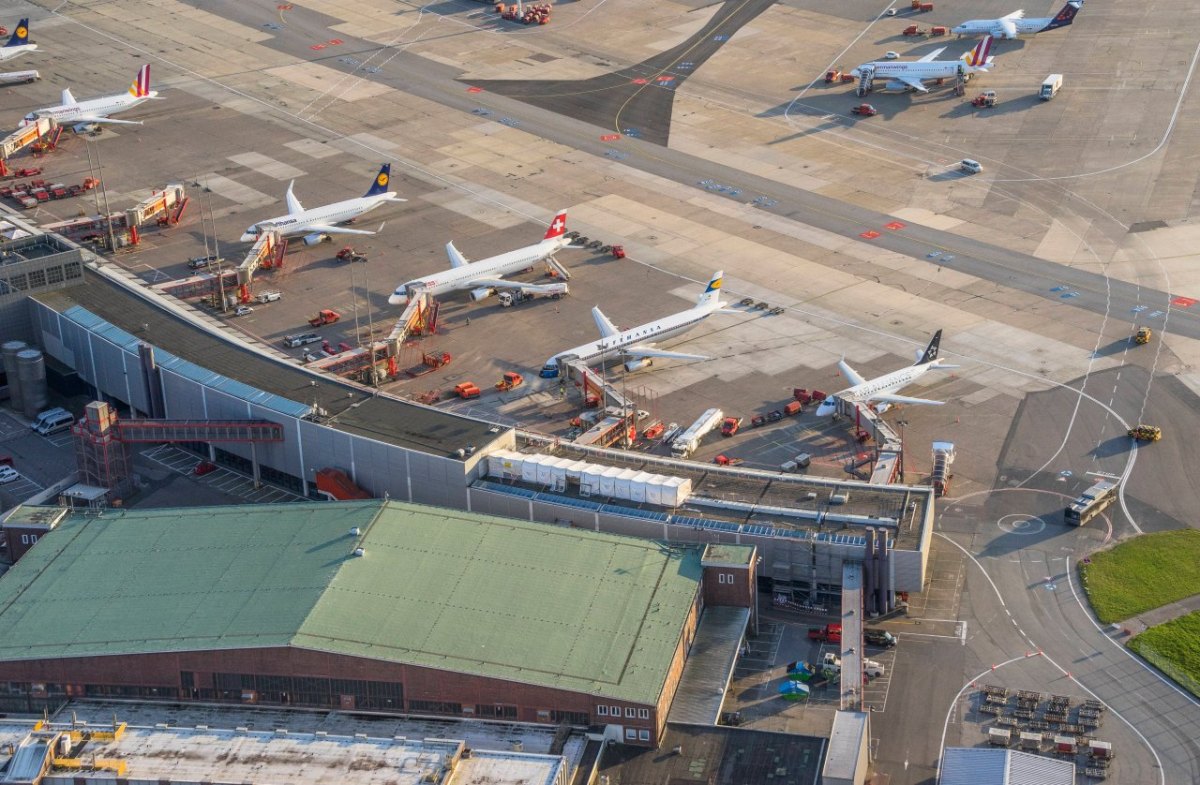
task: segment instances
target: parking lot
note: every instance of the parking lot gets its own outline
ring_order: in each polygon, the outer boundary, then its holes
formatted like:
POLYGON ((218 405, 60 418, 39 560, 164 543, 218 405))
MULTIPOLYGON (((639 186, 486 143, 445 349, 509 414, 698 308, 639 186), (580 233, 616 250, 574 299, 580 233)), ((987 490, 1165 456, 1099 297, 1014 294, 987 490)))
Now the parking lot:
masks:
POLYGON ((172 445, 161 445, 142 452, 141 456, 180 475, 192 477, 195 481, 222 493, 250 503, 277 503, 307 501, 304 497, 264 483, 256 488, 252 478, 222 467, 201 475, 195 473, 196 466, 203 461, 195 455, 172 445))

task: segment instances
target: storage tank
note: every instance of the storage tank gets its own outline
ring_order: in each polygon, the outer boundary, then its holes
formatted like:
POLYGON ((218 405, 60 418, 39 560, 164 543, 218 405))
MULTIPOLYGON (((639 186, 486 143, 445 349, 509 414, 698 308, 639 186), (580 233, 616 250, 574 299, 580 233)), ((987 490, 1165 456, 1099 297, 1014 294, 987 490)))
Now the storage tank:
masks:
POLYGON ((23 341, 11 340, 0 345, 0 355, 3 359, 3 367, 6 375, 10 398, 10 406, 19 413, 24 411, 21 395, 17 359, 17 354, 28 347, 23 341))
POLYGON ((47 407, 48 397, 44 359, 41 351, 36 349, 24 349, 17 353, 17 367, 24 417, 32 419, 47 407))

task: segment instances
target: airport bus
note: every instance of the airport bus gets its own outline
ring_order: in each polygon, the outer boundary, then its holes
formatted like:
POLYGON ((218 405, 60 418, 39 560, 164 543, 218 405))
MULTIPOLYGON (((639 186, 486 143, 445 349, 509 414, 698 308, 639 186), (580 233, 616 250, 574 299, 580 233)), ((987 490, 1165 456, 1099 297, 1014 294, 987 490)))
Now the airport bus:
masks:
POLYGON ((1067 506, 1064 512, 1065 523, 1081 527, 1113 503, 1117 498, 1119 487, 1117 482, 1104 480, 1097 482, 1077 499, 1067 506))

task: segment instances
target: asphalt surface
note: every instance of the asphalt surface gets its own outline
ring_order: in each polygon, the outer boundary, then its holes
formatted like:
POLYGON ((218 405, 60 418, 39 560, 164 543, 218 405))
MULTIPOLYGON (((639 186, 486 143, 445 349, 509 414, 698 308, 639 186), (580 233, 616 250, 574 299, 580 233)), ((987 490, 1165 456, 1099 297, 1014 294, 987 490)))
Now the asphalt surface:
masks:
MULTIPOLYGON (((769 212, 855 240, 866 231, 879 233, 869 241, 887 250, 957 270, 1056 303, 1065 303, 1092 313, 1121 315, 1133 322, 1141 310, 1168 311, 1172 295, 976 240, 932 228, 909 224, 898 230, 887 229, 892 216, 706 160, 638 138, 601 139, 613 130, 493 92, 467 92, 458 69, 403 51, 387 51, 388 68, 373 73, 344 59, 366 60, 382 49, 377 44, 344 36, 337 55, 316 55, 310 50, 309 41, 323 36, 334 19, 298 6, 288 13, 287 26, 262 44, 305 61, 316 62, 467 113, 483 108, 532 134, 594 155, 610 157, 617 147, 623 164, 676 182, 711 189, 713 183, 721 184, 723 194, 737 202, 765 205, 769 212)), ((1169 310, 1169 330, 1175 334, 1200 339, 1200 309, 1174 309, 1169 310)), ((232 5, 224 11, 232 20, 254 27, 263 26, 261 9, 232 5)), ((472 35, 474 29, 451 35, 472 35)))
POLYGON ((774 4, 776 0, 727 0, 704 27, 681 44, 630 67, 599 77, 582 80, 488 80, 473 83, 490 92, 516 99, 533 106, 665 147, 668 143, 674 95, 674 91, 740 29, 774 4))

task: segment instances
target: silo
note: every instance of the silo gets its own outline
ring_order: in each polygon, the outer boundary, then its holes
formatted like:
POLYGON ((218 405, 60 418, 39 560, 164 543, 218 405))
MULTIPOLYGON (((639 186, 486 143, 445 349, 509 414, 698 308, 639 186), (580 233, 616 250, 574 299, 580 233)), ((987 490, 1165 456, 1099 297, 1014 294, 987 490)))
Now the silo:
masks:
POLYGON ((17 354, 28 347, 23 341, 11 340, 0 345, 0 355, 3 361, 3 367, 6 375, 10 398, 10 406, 19 413, 23 411, 23 407, 18 369, 17 354))
POLYGON ((42 351, 35 349, 25 349, 17 353, 18 373, 21 392, 24 416, 29 419, 33 419, 46 408, 48 399, 45 366, 42 351))

